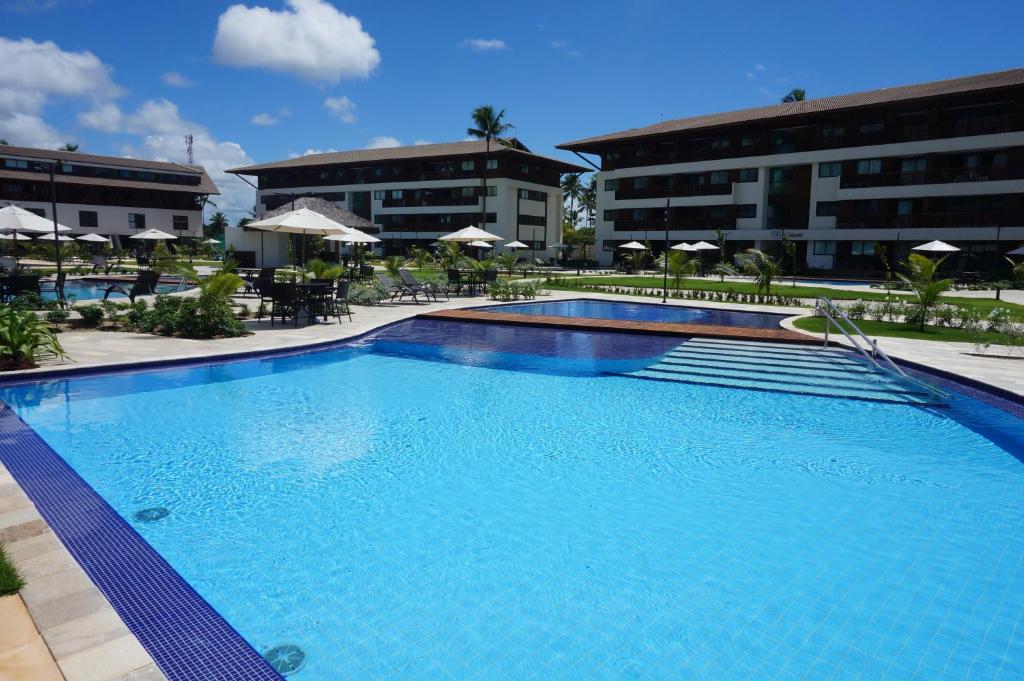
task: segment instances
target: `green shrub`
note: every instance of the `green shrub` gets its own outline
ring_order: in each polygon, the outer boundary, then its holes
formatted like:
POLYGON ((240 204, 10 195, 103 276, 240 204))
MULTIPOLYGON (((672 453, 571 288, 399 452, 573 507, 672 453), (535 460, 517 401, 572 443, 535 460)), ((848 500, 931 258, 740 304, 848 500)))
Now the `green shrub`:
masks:
POLYGON ((35 357, 41 352, 48 352, 61 357, 66 355, 56 336, 44 320, 39 319, 33 311, 18 310, 3 306, 0 310, 0 369, 7 370, 36 367, 35 357))
POLYGON ((83 325, 89 327, 95 327, 99 325, 104 316, 104 310, 99 304, 90 304, 75 308, 80 314, 83 325))
POLYGON ((24 586, 24 582, 16 568, 7 556, 2 545, 0 545, 0 597, 12 595, 16 593, 24 586))
POLYGON ((130 313, 135 327, 143 332, 203 339, 218 337, 232 337, 244 335, 248 332, 241 320, 236 318, 228 300, 216 296, 177 297, 162 295, 156 297, 152 310, 134 309, 130 313))
POLYGON ((23 311, 28 310, 34 311, 45 309, 46 303, 39 294, 32 292, 23 292, 14 297, 9 303, 10 308, 23 311))
POLYGON ((61 324, 67 322, 70 316, 70 312, 59 307, 55 307, 48 310, 45 315, 45 319, 49 324, 54 325, 61 324))

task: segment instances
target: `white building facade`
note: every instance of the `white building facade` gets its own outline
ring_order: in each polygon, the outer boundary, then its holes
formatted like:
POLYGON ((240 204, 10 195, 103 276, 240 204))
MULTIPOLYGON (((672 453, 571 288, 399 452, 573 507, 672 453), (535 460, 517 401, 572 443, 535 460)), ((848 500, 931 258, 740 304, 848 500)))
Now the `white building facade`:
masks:
POLYGON ((783 234, 797 243, 799 255, 807 267, 866 274, 880 270, 878 245, 883 244, 891 258, 903 259, 911 246, 937 238, 964 249, 957 258, 959 269, 984 269, 997 266, 1003 253, 1024 241, 1024 68, 1006 72, 678 120, 560 145, 564 149, 599 155, 596 237, 598 258, 604 265, 614 261, 618 244, 647 239, 657 251, 664 241, 666 205, 670 241, 715 240, 716 228, 726 233, 731 252, 751 247, 777 251, 783 234))
POLYGON ((3 145, 0 149, 0 204, 12 203, 48 218, 52 217, 50 173, 52 167, 57 199, 56 214, 58 222, 72 229, 73 234, 97 233, 111 237, 125 247, 131 234, 154 228, 182 237, 200 237, 203 233, 203 206, 207 197, 219 191, 202 167, 87 154, 3 145))
MULTIPOLYGON (((501 237, 506 243, 518 240, 532 246, 537 258, 554 257, 561 242, 562 208, 561 173, 582 172, 584 168, 532 153, 515 139, 506 146, 493 141, 488 154, 484 142, 463 142, 320 154, 228 170, 233 173, 256 178, 256 215, 288 205, 293 199, 306 196, 318 197, 374 223, 380 243, 375 250, 382 255, 406 254, 412 245, 427 248, 440 236, 472 224, 481 227, 501 237), (486 196, 481 175, 486 164, 486 196)), ((240 251, 263 251, 266 266, 283 264, 284 252, 280 238, 251 231, 230 230, 228 243, 240 251)))

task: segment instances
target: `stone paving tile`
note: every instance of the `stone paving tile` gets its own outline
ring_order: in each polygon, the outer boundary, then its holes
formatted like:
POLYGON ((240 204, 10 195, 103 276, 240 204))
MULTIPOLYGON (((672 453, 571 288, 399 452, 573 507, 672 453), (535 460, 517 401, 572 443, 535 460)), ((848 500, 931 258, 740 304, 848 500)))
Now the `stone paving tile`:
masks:
POLYGON ((5 650, 0 650, 0 669, 2 681, 64 681, 64 677, 54 662, 47 647, 41 638, 37 637, 30 642, 5 650))
POLYGON ((39 519, 16 525, 5 527, 0 527, 0 543, 7 545, 23 539, 36 536, 50 531, 44 520, 39 519))
MULTIPOLYGON (((88 588, 70 591, 51 600, 39 603, 26 596, 25 601, 30 608, 38 628, 45 634, 55 627, 63 623, 89 615, 112 607, 100 591, 90 583, 88 588)), ((59 578, 68 578, 71 571, 65 571, 54 575, 59 578)), ((78 577, 72 580, 78 582, 78 577)))
POLYGON ((16 595, 0 597, 0 648, 13 647, 27 643, 36 638, 39 634, 31 618, 27 616, 27 612, 20 598, 16 595))
POLYGON ((166 681, 166 677, 156 666, 152 664, 129 673, 112 681, 166 681))
POLYGON ((58 664, 67 681, 109 681, 144 668, 152 664, 151 658, 135 637, 129 634, 105 642, 97 646, 91 647, 69 656, 58 659, 58 664))
POLYGON ((112 608, 103 608, 85 616, 65 621, 43 630, 42 635, 56 658, 60 659, 103 644, 111 640, 131 634, 127 627, 112 608))

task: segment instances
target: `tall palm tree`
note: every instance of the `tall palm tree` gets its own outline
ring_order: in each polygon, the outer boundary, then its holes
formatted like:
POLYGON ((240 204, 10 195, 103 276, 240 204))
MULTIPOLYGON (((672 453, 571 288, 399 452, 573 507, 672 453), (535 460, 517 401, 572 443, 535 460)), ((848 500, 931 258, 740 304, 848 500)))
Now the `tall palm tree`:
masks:
POLYGON ((787 103, 800 101, 804 101, 806 98, 806 93, 804 89, 800 88, 794 88, 781 99, 782 103, 787 103))
POLYGON ((1 138, 0 139, 0 145, 10 145, 10 143, 8 140, 1 138))
POLYGON ((588 182, 584 187, 581 199, 582 204, 587 216, 587 221, 589 225, 593 225, 596 212, 597 186, 597 180, 596 176, 592 174, 588 182))
POLYGON ((751 256, 744 264, 744 270, 755 278, 756 287, 759 292, 763 290, 767 296, 771 294, 770 289, 772 281, 778 277, 781 268, 779 262, 770 255, 760 250, 751 248, 744 251, 751 256))
POLYGON ((217 236, 224 233, 226 229, 229 225, 229 221, 227 217, 223 212, 217 211, 211 217, 206 226, 210 236, 217 236))
POLYGON ((561 183, 561 188, 563 192, 563 202, 568 199, 569 205, 569 214, 575 216, 576 213, 575 206, 577 201, 582 202, 584 191, 584 187, 580 180, 580 174, 566 174, 561 183))
POLYGON ((66 143, 57 149, 61 151, 75 152, 79 149, 79 145, 74 143, 66 143))
POLYGON ((489 159, 490 141, 495 138, 502 143, 501 136, 512 128, 512 124, 504 122, 505 110, 496 113, 493 105, 483 105, 473 110, 471 117, 475 127, 467 128, 467 134, 477 139, 484 139, 486 143, 485 150, 485 162, 481 178, 483 193, 481 209, 480 229, 486 229, 487 170, 489 159))

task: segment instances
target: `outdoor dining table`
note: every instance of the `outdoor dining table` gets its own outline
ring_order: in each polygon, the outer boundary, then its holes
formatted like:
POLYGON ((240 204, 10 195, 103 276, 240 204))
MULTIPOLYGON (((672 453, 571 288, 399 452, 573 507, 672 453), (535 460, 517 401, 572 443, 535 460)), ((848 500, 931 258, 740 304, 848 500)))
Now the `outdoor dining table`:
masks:
POLYGON ((475 295, 478 290, 484 286, 484 272, 479 270, 464 270, 460 269, 459 272, 463 285, 467 287, 471 295, 475 295))
POLYGON ((261 268, 248 268, 238 267, 235 271, 247 281, 253 281, 257 276, 261 270, 261 268))
POLYGON ((296 283, 295 286, 299 296, 301 306, 306 310, 309 323, 314 324, 318 322, 318 313, 323 310, 324 316, 324 322, 328 320, 326 301, 333 292, 333 285, 326 283, 296 283))

